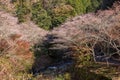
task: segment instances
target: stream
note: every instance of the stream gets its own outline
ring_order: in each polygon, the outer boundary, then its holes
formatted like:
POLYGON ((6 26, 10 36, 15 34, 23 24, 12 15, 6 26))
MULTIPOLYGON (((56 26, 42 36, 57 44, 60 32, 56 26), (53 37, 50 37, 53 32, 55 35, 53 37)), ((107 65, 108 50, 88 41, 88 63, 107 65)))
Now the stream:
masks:
POLYGON ((34 73, 34 77, 35 76, 42 74, 42 75, 55 76, 60 74, 64 74, 67 70, 71 68, 74 63, 75 62, 71 59, 67 59, 69 60, 61 61, 57 62, 48 66, 44 68, 39 70, 39 71, 34 73))
POLYGON ((66 40, 65 40, 58 36, 50 34, 46 35, 46 37, 42 44, 43 45, 39 47, 43 50, 40 52, 45 53, 46 50, 47 52, 46 54, 50 55, 49 56, 53 61, 52 63, 44 67, 45 68, 39 69, 37 72, 34 68, 32 72, 33 72, 34 76, 36 76, 40 74, 51 76, 50 75, 56 76, 54 75, 62 74, 72 67, 72 66, 74 63, 74 61, 71 56, 72 53, 69 47, 66 43, 66 40))

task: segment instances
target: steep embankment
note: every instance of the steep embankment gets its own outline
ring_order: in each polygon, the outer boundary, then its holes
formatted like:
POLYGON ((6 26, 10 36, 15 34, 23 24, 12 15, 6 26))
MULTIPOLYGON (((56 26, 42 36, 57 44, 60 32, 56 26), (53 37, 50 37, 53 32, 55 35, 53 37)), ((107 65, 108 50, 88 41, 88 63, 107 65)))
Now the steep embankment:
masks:
POLYGON ((16 80, 21 79, 21 80, 25 79, 26 80, 31 79, 32 75, 27 73, 28 70, 30 70, 32 65, 34 61, 34 55, 30 49, 31 49, 32 45, 33 45, 38 42, 41 42, 43 37, 47 34, 47 31, 41 29, 33 23, 32 22, 28 22, 20 24, 18 24, 18 21, 16 17, 13 17, 13 15, 5 12, 6 11, 0 11, 0 80, 5 79, 5 80, 7 79, 12 80, 10 79, 16 80))

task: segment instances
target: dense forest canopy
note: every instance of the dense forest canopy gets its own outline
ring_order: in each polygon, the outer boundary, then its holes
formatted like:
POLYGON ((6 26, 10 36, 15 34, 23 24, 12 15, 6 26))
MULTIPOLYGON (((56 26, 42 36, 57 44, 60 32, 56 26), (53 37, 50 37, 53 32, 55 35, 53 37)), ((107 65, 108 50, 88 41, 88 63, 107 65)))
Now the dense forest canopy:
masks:
POLYGON ((16 14, 19 20, 19 22, 23 22, 27 20, 25 19, 29 19, 31 20, 37 24, 41 27, 47 30, 50 29, 54 28, 54 27, 58 26, 62 23, 68 18, 75 17, 73 16, 78 15, 93 11, 94 11, 98 8, 101 3, 102 0, 37 0, 33 2, 33 0, 12 0, 12 3, 16 4, 16 14))

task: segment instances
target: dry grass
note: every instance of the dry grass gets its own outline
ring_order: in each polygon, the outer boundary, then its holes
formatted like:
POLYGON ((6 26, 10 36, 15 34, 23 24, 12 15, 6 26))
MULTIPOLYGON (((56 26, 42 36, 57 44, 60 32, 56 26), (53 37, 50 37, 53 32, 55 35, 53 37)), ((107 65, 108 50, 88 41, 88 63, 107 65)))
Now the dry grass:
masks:
POLYGON ((1 45, 0 50, 1 48, 0 57, 0 80, 22 80, 20 79, 24 80, 23 79, 27 80, 33 76, 27 72, 30 68, 31 69, 33 61, 33 55, 31 51, 29 50, 30 46, 28 43, 29 42, 22 41, 18 41, 14 42, 11 40, 7 39, 7 41, 4 37, 4 39, 0 39, 0 44, 1 42, 0 47, 1 45))
POLYGON ((20 24, 19 25, 16 17, 13 17, 13 15, 8 13, 4 11, 0 11, 0 80, 27 80, 33 78, 31 73, 30 75, 28 72, 31 68, 33 63, 34 57, 33 52, 30 51, 30 49, 33 44, 39 42, 37 41, 42 41, 42 39, 47 33, 48 32, 44 30, 39 28, 34 24, 32 22, 28 22, 20 24))
POLYGON ((29 74, 26 72, 27 66, 30 66, 31 62, 29 61, 30 62, 23 60, 18 59, 21 57, 17 56, 13 55, 14 56, 9 56, 5 57, 1 56, 3 57, 0 57, 0 79, 3 80, 22 80, 20 79, 25 80, 27 80, 31 78, 32 76, 33 75, 29 74))

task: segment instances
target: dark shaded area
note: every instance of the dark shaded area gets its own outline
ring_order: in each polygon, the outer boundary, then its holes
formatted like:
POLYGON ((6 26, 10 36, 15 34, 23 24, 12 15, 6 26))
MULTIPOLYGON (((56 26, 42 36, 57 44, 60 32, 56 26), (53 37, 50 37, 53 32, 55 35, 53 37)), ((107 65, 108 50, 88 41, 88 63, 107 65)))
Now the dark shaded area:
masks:
MULTIPOLYGON (((119 48, 116 48, 109 44, 105 42, 98 42, 94 47, 95 58, 96 62, 99 62, 111 65, 118 66, 120 65, 120 56, 118 52, 118 50, 120 50, 119 48), (106 48, 106 46, 107 46, 107 47, 106 48)), ((119 44, 115 42, 117 46, 118 44, 119 46, 119 44)))
POLYGON ((119 1, 120 1, 120 0, 102 0, 102 2, 100 6, 96 9, 96 11, 100 10, 104 10, 108 9, 112 7, 114 2, 119 1))
POLYGON ((84 68, 74 68, 71 72, 71 76, 72 74, 71 80, 113 80, 111 79, 106 77, 100 74, 97 74, 93 72, 92 71, 91 73, 89 68, 82 67, 84 68))
POLYGON ((101 56, 101 57, 96 56, 96 58, 95 56, 96 62, 102 62, 100 63, 104 62, 103 63, 115 66, 120 66, 120 61, 114 59, 110 57, 109 58, 105 56, 101 56))
POLYGON ((64 60, 64 56, 65 57, 69 58, 67 57, 67 53, 68 55, 71 50, 66 43, 64 39, 61 38, 56 35, 48 34, 47 36, 46 34, 46 38, 43 42, 41 48, 41 53, 43 53, 47 55, 53 59, 55 60, 53 61, 59 61, 64 60))
POLYGON ((112 7, 113 3, 118 0, 103 0, 101 5, 100 8, 104 10, 112 7))
POLYGON ((70 55, 72 54, 71 50, 67 45, 63 38, 58 37, 55 35, 47 34, 49 35, 46 35, 43 41, 41 42, 43 43, 39 43, 37 44, 33 47, 34 53, 35 58, 34 63, 32 67, 32 70, 31 71, 34 75, 42 73, 43 74, 49 74, 54 73, 56 74, 61 73, 67 70, 70 66, 71 65, 73 64, 73 61, 70 55))

